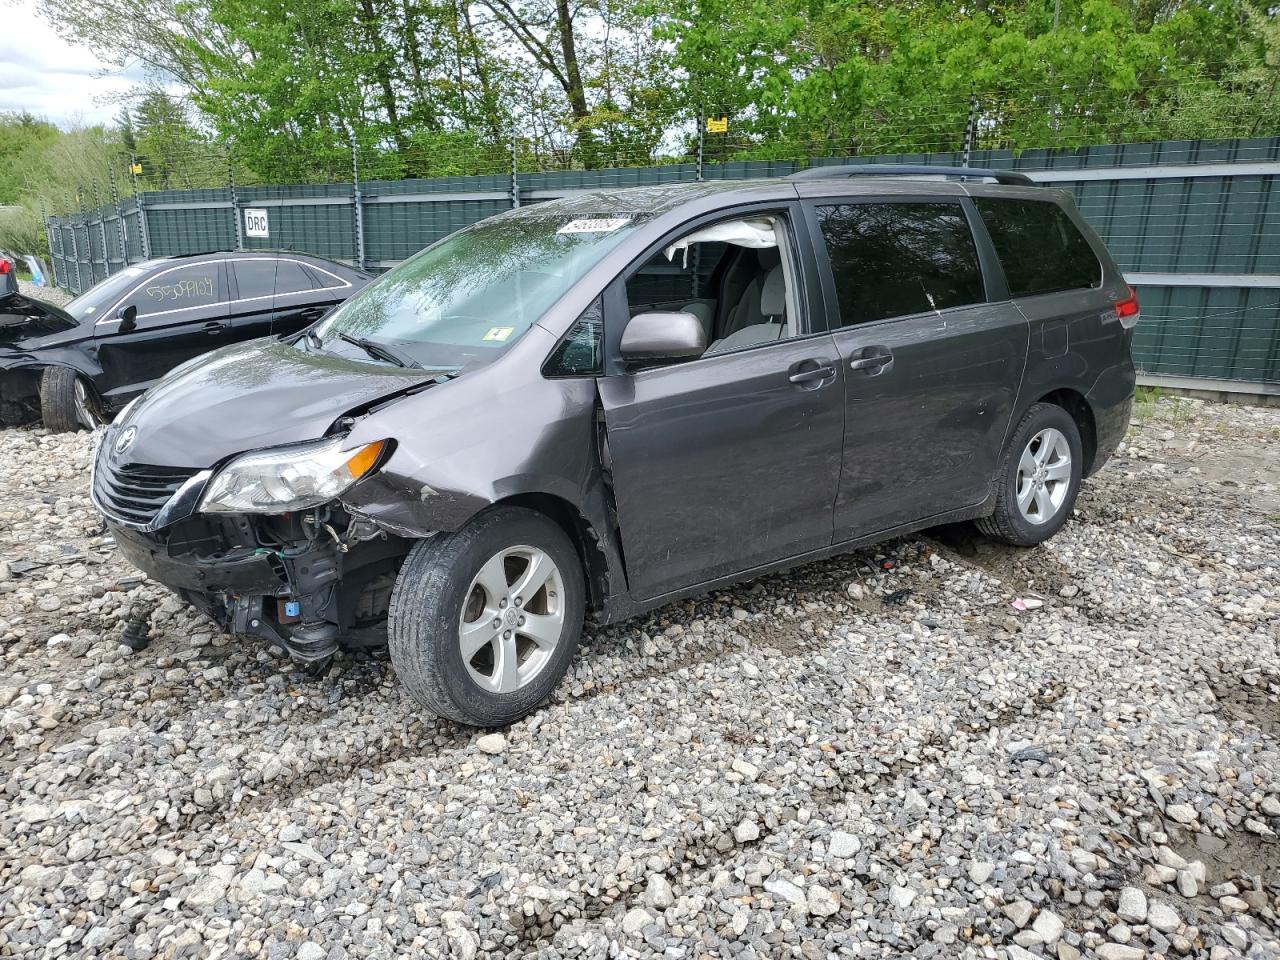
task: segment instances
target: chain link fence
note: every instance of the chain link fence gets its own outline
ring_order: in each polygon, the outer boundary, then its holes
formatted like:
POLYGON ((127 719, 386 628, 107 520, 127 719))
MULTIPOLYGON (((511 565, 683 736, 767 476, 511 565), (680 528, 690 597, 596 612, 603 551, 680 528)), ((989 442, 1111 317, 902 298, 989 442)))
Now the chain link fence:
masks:
POLYGON ((378 273, 464 226, 505 210, 585 190, 693 181, 784 176, 811 165, 882 162, 951 166, 967 164, 1018 170, 1043 183, 1070 189, 1139 292, 1144 311, 1135 339, 1136 360, 1149 378, 1173 385, 1280 395, 1280 137, 1240 135, 1279 132, 1239 99, 1208 112, 1179 96, 1121 95, 1100 87, 1064 104, 1060 91, 987 94, 867 111, 827 136, 771 137, 769 118, 760 116, 627 117, 584 134, 570 130, 499 138, 456 137, 424 143, 393 144, 384 138, 349 138, 336 149, 304 160, 311 182, 275 183, 238 160, 233 149, 189 152, 177 160, 132 159, 127 181, 110 172, 45 217, 56 284, 77 295, 131 262, 206 251, 275 249, 313 253, 378 273), (1189 125, 1220 137, 1171 140, 1169 134, 1189 125))

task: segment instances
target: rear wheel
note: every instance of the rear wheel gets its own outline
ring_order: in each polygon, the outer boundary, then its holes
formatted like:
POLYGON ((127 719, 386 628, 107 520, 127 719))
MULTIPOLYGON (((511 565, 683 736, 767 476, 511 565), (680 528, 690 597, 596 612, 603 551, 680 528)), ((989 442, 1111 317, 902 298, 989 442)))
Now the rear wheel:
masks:
POLYGON ((498 507, 483 513, 458 532, 438 535, 415 545, 404 564, 393 590, 388 618, 389 651, 398 676, 415 699, 436 714, 475 726, 504 726, 527 714, 548 697, 572 660, 580 636, 585 602, 583 576, 577 553, 566 534, 546 516, 520 507, 498 507))
POLYGON ((1032 546, 1049 538, 1063 526, 1070 515, 1080 488, 1082 473, 1082 449, 1078 427, 1070 414, 1062 408, 1051 404, 1036 404, 1029 409, 1012 435, 1002 457, 997 478, 996 508, 991 516, 976 521, 977 528, 987 536, 1016 546, 1032 546))
POLYGON ((71 432, 82 429, 93 429, 100 421, 93 396, 87 383, 72 369, 60 366, 49 366, 43 372, 40 383, 40 394, 42 421, 47 429, 57 432, 71 432))

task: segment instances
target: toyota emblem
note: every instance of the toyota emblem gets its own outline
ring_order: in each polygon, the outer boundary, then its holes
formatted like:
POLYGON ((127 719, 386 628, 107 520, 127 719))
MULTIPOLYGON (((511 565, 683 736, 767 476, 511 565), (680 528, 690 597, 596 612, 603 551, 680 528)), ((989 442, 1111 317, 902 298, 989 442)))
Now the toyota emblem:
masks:
POLYGON ((133 443, 135 439, 137 431, 137 427, 131 426, 123 430, 115 442, 113 448, 114 455, 119 455, 128 450, 133 443))

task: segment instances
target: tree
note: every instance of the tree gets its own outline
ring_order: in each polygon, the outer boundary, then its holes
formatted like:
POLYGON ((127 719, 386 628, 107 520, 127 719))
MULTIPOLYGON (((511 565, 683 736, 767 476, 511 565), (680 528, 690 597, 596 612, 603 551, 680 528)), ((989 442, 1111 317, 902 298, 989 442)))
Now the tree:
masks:
POLYGON ((57 128, 47 121, 35 117, 28 113, 0 114, 0 168, 7 172, 0 180, 0 205, 16 204, 29 184, 47 175, 46 153, 59 134, 57 128))
POLYGON ((159 88, 145 92, 135 112, 135 119, 131 126, 121 128, 122 148, 131 138, 135 145, 130 154, 136 154, 142 169, 141 175, 146 185, 161 189, 203 186, 209 181, 218 182, 225 180, 225 169, 221 161, 214 161, 212 170, 205 139, 190 121, 186 106, 159 88))

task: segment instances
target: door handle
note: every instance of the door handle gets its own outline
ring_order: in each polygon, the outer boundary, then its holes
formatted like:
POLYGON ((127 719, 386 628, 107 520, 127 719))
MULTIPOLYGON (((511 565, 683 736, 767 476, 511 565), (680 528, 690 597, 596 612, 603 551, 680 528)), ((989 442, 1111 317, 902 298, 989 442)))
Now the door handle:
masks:
POLYGON ((790 383, 800 385, 808 384, 833 378, 836 374, 835 368, 829 360, 805 360, 794 366, 788 377, 790 383))
POLYGON ((224 331, 226 327, 225 324, 215 321, 209 321, 204 324, 202 328, 203 332, 210 335, 215 335, 224 331))
POLYGON ((885 368, 893 363, 893 353, 884 347, 874 346, 865 348, 861 351, 860 355, 851 360, 849 364, 850 369, 854 371, 867 371, 872 376, 879 374, 885 368))

